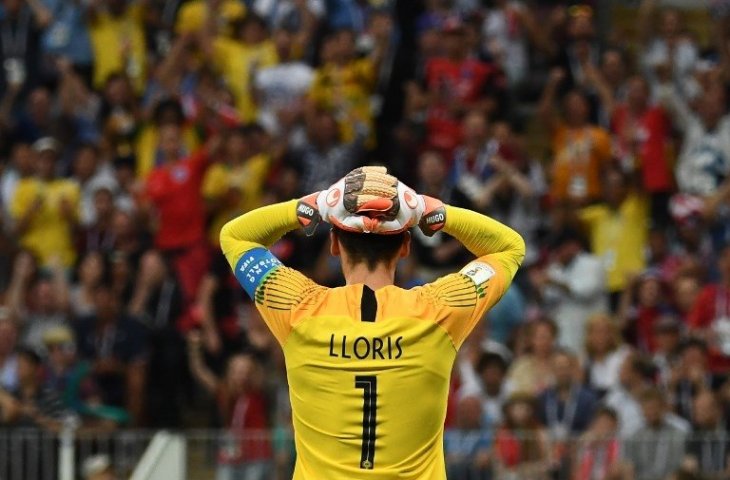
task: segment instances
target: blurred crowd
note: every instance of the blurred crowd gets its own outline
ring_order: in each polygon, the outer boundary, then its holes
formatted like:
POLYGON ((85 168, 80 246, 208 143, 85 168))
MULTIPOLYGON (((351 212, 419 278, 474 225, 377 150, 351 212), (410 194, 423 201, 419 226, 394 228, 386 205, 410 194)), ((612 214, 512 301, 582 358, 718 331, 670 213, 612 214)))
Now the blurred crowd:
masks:
MULTIPOLYGON (((82 429, 222 427, 234 434, 216 456, 222 478, 268 478, 291 467, 290 414, 282 352, 232 275, 217 242, 223 223, 253 208, 324 189, 356 166, 380 163, 418 191, 489 215, 519 230, 528 245, 527 258, 512 287, 465 344, 453 374, 445 444, 451 478, 712 479, 730 478, 730 369, 730 2, 717 0, 688 14, 652 0, 629 2, 629 16, 619 23, 605 2, 483 0, 3 0, 0 9, 0 292, 0 426, 57 431, 72 419, 82 429)), ((410 288, 461 268, 470 257, 459 243, 443 234, 428 238, 414 230, 412 256, 401 265, 398 284, 410 288)), ((343 283, 324 228, 311 238, 292 231, 272 248, 284 263, 331 287, 343 283)))

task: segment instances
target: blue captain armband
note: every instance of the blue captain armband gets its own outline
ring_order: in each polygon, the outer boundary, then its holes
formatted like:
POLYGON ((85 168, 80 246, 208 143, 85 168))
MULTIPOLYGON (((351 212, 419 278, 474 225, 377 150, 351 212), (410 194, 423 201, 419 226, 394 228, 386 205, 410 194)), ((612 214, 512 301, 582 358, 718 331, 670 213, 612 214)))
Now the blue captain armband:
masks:
POLYGON ((264 248, 255 248, 244 253, 237 263, 235 270, 235 276, 244 289, 253 300, 255 297, 255 293, 257 288, 270 272, 282 265, 281 261, 274 256, 270 251, 264 248))

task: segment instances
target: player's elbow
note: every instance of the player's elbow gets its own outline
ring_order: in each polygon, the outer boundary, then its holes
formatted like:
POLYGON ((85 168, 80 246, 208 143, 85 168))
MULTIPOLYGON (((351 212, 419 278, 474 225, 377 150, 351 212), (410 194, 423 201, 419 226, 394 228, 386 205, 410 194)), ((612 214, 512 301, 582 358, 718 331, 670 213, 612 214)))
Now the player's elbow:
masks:
POLYGON ((522 263, 526 254, 526 244, 523 237, 518 233, 514 231, 513 245, 511 249, 513 252, 515 260, 519 267, 522 263))
POLYGON ((219 242, 222 249, 224 249, 225 245, 233 240, 233 230, 232 221, 230 221, 224 225, 221 230, 219 236, 219 242))

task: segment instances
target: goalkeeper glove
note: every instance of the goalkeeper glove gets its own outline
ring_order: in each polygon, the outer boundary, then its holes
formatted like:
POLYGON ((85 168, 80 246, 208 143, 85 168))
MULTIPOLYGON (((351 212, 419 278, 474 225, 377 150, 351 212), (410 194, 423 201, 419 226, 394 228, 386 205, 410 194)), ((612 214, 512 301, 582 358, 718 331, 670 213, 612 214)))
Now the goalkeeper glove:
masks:
POLYGON ((384 167, 363 167, 354 170, 326 190, 309 195, 300 200, 297 209, 297 214, 306 234, 311 235, 322 219, 343 230, 360 233, 393 234, 400 233, 419 223, 426 207, 424 198, 389 174, 384 167))

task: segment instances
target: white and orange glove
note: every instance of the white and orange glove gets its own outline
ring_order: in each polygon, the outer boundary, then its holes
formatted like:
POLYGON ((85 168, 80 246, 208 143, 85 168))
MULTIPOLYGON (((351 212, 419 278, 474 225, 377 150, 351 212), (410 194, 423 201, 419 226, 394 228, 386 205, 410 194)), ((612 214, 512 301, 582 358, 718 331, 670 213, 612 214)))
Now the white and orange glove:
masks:
POLYGON ((444 225, 445 211, 441 202, 432 198, 420 195, 393 176, 388 174, 385 167, 363 167, 354 170, 326 190, 308 195, 300 200, 297 209, 297 214, 306 234, 311 236, 319 222, 323 220, 343 230, 359 233, 397 234, 419 224, 429 237, 444 225), (440 211, 439 216, 432 215, 436 210, 440 211))

